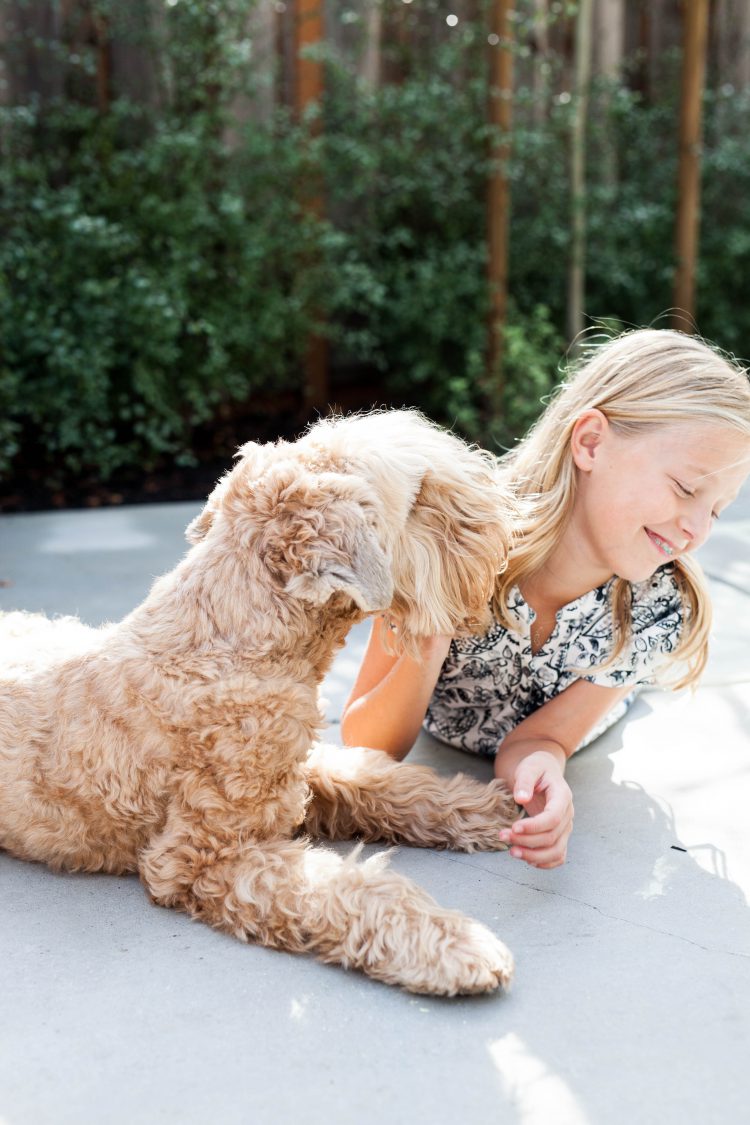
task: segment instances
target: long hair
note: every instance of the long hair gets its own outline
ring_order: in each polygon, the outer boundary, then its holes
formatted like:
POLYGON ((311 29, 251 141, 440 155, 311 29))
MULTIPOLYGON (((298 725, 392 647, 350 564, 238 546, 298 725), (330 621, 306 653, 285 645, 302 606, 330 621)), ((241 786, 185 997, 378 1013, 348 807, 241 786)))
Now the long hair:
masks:
MULTIPOLYGON (((577 369, 571 369, 536 423, 522 441, 502 458, 503 471, 524 509, 506 570, 498 578, 492 604, 493 613, 506 627, 514 628, 507 607, 511 588, 540 569, 560 540, 575 503, 577 475, 571 452, 571 435, 577 419, 588 409, 600 409, 615 431, 627 436, 675 423, 695 422, 727 425, 750 437, 750 383, 746 370, 700 339, 670 330, 645 329, 632 331, 587 348, 577 369)), ((674 572, 683 604, 685 622, 678 646, 670 658, 682 666, 683 675, 669 686, 675 689, 696 681, 705 667, 712 611, 706 581, 697 562, 683 555, 674 560, 674 572)), ((618 577, 612 585, 611 602, 615 634, 614 649, 602 668, 615 664, 631 634, 632 584, 618 577)))

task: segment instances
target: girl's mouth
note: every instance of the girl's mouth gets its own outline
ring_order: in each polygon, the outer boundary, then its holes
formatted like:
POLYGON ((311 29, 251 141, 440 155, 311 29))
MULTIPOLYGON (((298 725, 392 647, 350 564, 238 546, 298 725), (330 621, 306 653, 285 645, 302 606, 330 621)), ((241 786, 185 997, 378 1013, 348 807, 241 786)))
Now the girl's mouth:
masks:
POLYGON ((675 547, 669 542, 647 528, 645 528, 646 533, 652 542, 663 555, 667 557, 672 557, 675 553, 675 547))

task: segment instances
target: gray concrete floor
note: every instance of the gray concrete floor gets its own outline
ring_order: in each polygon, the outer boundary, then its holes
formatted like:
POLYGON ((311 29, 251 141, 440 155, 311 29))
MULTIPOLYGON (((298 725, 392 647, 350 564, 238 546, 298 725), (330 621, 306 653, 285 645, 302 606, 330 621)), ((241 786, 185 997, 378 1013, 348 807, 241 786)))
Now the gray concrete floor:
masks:
MULTIPOLYGON (((714 652, 704 685, 693 695, 645 694, 627 719, 574 759, 568 770, 578 813, 568 863, 553 871, 536 871, 504 854, 473 855, 401 849, 392 862, 447 905, 463 909, 493 928, 515 952, 518 976, 511 995, 445 1000, 416 997, 315 961, 242 944, 149 903, 136 877, 62 875, 0 855, 0 1125, 122 1125, 143 1122, 363 1125, 461 1121, 546 1125, 732 1125, 750 1120, 750 834, 747 827, 750 798, 750 493, 747 489, 702 552, 717 605, 714 652)), ((198 506, 179 504, 66 513, 5 516, 0 525, 0 607, 77 614, 91 624, 122 617, 184 550, 182 531, 198 506)), ((325 684, 332 740, 368 631, 355 629, 325 684)), ((422 737, 411 756, 447 772, 462 769, 487 778, 490 767, 422 737)))

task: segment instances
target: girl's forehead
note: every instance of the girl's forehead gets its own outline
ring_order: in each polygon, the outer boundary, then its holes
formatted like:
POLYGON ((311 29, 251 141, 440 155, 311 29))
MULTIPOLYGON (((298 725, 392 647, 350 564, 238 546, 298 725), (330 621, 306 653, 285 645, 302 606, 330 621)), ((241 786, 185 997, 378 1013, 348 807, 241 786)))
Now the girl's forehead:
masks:
POLYGON ((724 423, 709 421, 691 421, 656 425, 643 430, 641 435, 645 441, 652 441, 654 445, 696 454, 708 449, 718 452, 731 446, 733 450, 750 452, 750 434, 724 423))
POLYGON ((654 427, 641 435, 644 451, 650 446, 653 452, 659 459, 684 473, 693 482, 721 478, 722 483, 738 489, 750 471, 750 436, 728 425, 710 422, 686 422, 654 427))
POLYGON ((739 487, 750 471, 750 436, 730 426, 714 423, 693 423, 683 426, 667 427, 664 436, 667 451, 683 460, 686 471, 694 482, 716 478, 739 487))

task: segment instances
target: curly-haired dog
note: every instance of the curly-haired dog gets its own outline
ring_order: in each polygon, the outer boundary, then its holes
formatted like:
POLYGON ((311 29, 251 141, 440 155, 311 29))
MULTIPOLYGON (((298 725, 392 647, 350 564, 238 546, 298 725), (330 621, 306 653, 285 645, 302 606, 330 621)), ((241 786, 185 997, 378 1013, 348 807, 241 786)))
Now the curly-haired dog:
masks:
POLYGON ((0 845, 15 855, 70 870, 138 872, 155 902, 176 907, 241 938, 292 951, 306 951, 416 992, 451 994, 490 990, 509 981, 513 965, 507 949, 485 928, 456 912, 442 909, 417 886, 388 869, 381 855, 360 863, 311 844, 302 832, 471 850, 497 848, 499 832, 518 812, 500 782, 484 784, 460 776, 445 781, 426 768, 393 763, 379 751, 314 747, 323 723, 316 690, 353 622, 385 609, 398 625, 394 643, 409 645, 422 635, 477 630, 485 624, 489 595, 509 542, 509 506, 492 459, 406 410, 319 422, 299 442, 244 446, 238 464, 221 480, 187 534, 193 545, 179 566, 156 582, 144 603, 118 624, 91 629, 74 620, 11 612, 0 617, 0 845))

